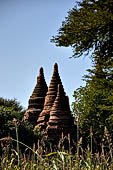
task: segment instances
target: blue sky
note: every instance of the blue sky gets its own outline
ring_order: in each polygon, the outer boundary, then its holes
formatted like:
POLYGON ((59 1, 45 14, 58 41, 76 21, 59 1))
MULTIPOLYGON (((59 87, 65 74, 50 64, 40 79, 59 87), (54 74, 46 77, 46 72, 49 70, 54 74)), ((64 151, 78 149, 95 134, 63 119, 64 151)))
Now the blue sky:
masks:
POLYGON ((0 96, 5 98, 9 98, 11 99, 15 98, 27 109, 28 100, 35 86, 38 73, 41 66, 44 68, 44 72, 46 81, 48 85, 49 85, 53 70, 53 64, 57 61, 59 68, 59 73, 67 95, 68 95, 70 100, 70 105, 73 100, 73 91, 85 83, 82 80, 82 76, 86 73, 86 69, 88 69, 91 65, 89 57, 84 57, 77 59, 69 59, 70 56, 72 56, 72 48, 57 47, 52 43, 50 41, 51 37, 57 34, 57 31, 60 27, 63 20, 65 20, 68 11, 73 8, 75 4, 75 0, 27 0, 0 0, 0 96))

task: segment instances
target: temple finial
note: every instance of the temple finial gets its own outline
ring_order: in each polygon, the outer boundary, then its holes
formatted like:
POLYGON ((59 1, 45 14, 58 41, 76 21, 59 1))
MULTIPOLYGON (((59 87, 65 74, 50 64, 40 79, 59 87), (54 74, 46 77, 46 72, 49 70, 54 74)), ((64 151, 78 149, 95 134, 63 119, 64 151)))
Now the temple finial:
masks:
POLYGON ((57 70, 58 70, 58 64, 56 62, 54 65, 54 71, 57 70))
POLYGON ((39 74, 42 75, 43 73, 43 67, 40 67, 39 74))

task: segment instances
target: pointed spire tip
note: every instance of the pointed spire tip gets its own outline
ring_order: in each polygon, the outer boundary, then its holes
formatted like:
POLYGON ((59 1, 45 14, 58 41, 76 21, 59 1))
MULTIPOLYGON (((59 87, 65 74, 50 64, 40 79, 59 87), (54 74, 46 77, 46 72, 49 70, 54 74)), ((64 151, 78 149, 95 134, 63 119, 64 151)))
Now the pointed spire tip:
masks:
POLYGON ((58 69, 58 64, 56 63, 55 62, 54 67, 55 70, 58 69))
POLYGON ((39 70, 40 74, 43 74, 43 67, 40 67, 40 72, 39 70))

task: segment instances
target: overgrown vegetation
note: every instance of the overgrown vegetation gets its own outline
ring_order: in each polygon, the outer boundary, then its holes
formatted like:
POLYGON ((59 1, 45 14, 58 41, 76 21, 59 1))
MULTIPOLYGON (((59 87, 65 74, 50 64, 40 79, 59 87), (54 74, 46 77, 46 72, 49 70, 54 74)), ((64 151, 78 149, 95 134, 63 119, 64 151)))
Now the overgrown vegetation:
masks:
MULTIPOLYGON (((4 170, 15 170, 13 169, 22 170, 20 169, 27 170, 49 170, 47 169, 56 170, 86 170, 112 170, 113 166, 112 148, 110 147, 108 152, 106 152, 106 145, 103 144, 101 145, 102 151, 101 153, 98 152, 93 154, 88 145, 87 150, 83 150, 82 145, 82 138, 80 138, 80 139, 77 146, 77 151, 74 155, 70 152, 71 148, 68 149, 70 150, 64 150, 64 148, 56 148, 56 151, 53 152, 51 146, 50 149, 51 152, 48 153, 48 148, 44 150, 44 146, 39 143, 41 142, 38 142, 38 146, 37 151, 34 144, 33 149, 28 148, 27 146, 26 151, 28 150, 32 150, 32 154, 28 152, 24 152, 23 155, 20 151, 14 150, 12 146, 11 148, 11 143, 3 148, 5 152, 4 151, 0 159, 1 161, 1 169, 4 170)), ((112 145, 109 140, 109 136, 107 131, 104 132, 105 136, 104 140, 111 146, 112 145)), ((21 143, 21 144, 25 145, 22 143, 21 143)))
MULTIPOLYGON (((44 140, 40 131, 40 128, 38 132, 37 131, 38 137, 34 138, 32 128, 30 130, 30 126, 27 126, 27 122, 21 123, 24 111, 22 111, 22 118, 16 116, 20 113, 17 110, 17 115, 10 118, 11 114, 16 109, 12 109, 12 112, 8 112, 6 115, 6 119, 5 119, 5 115, 3 116, 4 120, 6 120, 4 126, 6 130, 6 126, 7 128, 7 134, 6 133, 2 134, 2 137, 7 137, 3 135, 6 135, 10 134, 9 137, 4 140, 0 140, 1 147, 0 166, 2 170, 15 170, 13 169, 22 170, 20 169, 27 170, 39 170, 41 169, 64 170, 68 169, 73 170, 85 169, 90 170, 90 169, 95 170, 103 169, 110 170, 113 168, 112 143, 111 137, 109 133, 108 132, 107 128, 104 128, 103 141, 102 139, 101 146, 101 152, 97 151, 98 152, 93 152, 94 147, 95 149, 94 138, 95 140, 94 134, 90 135, 89 146, 88 144, 86 148, 83 147, 83 138, 78 138, 78 140, 77 144, 74 144, 76 149, 75 153, 73 155, 71 152, 71 145, 68 150, 64 150, 63 144, 64 140, 65 139, 61 139, 58 146, 53 147, 49 142, 44 140), (10 122, 8 125, 7 123, 8 119, 7 114, 9 114, 10 122), (33 137, 31 142, 32 144, 33 145, 29 145, 31 136, 33 137), (31 134, 31 130, 32 131, 32 135, 31 134), (22 142, 25 141, 25 143, 22 142), (27 145, 28 142, 28 147, 27 145)), ((0 99, 5 102, 1 102, 1 106, 8 107, 11 109, 10 107, 16 106, 16 108, 18 108, 16 104, 18 103, 14 100, 12 100, 0 99)))
MULTIPOLYGON (((89 70, 89 74, 85 76, 86 85, 85 87, 81 87, 75 90, 73 95, 75 99, 75 100, 72 104, 73 114, 78 117, 79 121, 80 130, 82 135, 86 137, 87 141, 87 143, 90 138, 90 130, 92 127, 92 132, 95 139, 94 141, 95 143, 95 147, 100 143, 102 139, 104 134, 104 130, 105 126, 106 126, 110 133, 112 137, 112 141, 113 139, 113 103, 113 81, 110 74, 106 71, 106 74, 101 68, 101 64, 99 68, 99 66, 95 69, 89 70)), ((98 146, 97 149, 99 149, 98 146)))
MULTIPOLYGON (((33 125, 28 122, 23 121, 23 116, 25 112, 25 111, 21 105, 14 99, 6 99, 0 98, 0 138, 8 137, 8 136, 13 138, 16 139, 16 127, 18 131, 18 137, 19 141, 20 141, 26 144, 27 145, 32 147, 34 140, 41 137, 41 135, 37 134, 38 135, 34 135, 33 129, 33 125)), ((25 147, 24 147, 20 149, 25 149, 25 147)))
POLYGON ((21 105, 14 99, 15 100, 10 99, 12 100, 0 98, 0 123, 1 121, 0 126, 0 136, 1 138, 5 136, 5 137, 9 135, 12 135, 12 132, 14 128, 14 125, 12 120, 14 119, 12 118, 18 119, 18 121, 21 121, 25 112, 21 105))

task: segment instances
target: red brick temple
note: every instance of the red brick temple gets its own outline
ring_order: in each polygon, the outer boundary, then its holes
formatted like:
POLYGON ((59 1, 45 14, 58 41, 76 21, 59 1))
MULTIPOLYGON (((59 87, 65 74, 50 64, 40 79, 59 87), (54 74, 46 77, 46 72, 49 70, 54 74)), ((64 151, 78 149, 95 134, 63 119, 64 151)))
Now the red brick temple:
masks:
POLYGON ((73 130, 75 129, 73 118, 72 119, 71 112, 69 106, 69 102, 68 98, 65 94, 61 85, 59 83, 58 86, 57 95, 52 107, 50 111, 50 115, 49 120, 47 124, 48 124, 46 128, 47 134, 48 139, 55 141, 58 141, 59 138, 61 138, 63 132, 63 136, 67 136, 69 133, 70 137, 73 135, 73 131, 75 133, 73 130))
POLYGON ((69 99, 65 92, 59 75, 57 62, 56 64, 55 62, 53 73, 48 90, 47 91, 47 86, 45 80, 42 67, 40 70, 40 73, 37 79, 37 83, 33 92, 32 96, 30 96, 29 102, 28 109, 24 116, 24 120, 27 120, 31 122, 35 127, 35 130, 38 126, 39 127, 43 130, 46 137, 48 139, 51 141, 58 141, 62 136, 67 136, 69 135, 73 138, 76 132, 73 118, 71 114, 69 103, 69 99))
POLYGON ((39 76, 37 78, 37 82, 33 92, 28 102, 28 108, 24 116, 24 120, 28 120, 30 122, 35 126, 37 124, 37 120, 39 116, 39 115, 43 109, 44 105, 45 97, 48 90, 47 84, 46 84, 43 71, 43 68, 41 67, 39 72, 39 76))
POLYGON ((42 112, 41 112, 37 121, 37 126, 39 126, 43 129, 45 129, 47 126, 47 124, 49 120, 50 115, 50 111, 52 107, 54 102, 57 95, 57 92, 58 84, 61 84, 62 88, 63 88, 60 77, 58 71, 58 66, 55 62, 54 67, 54 69, 51 81, 49 86, 48 91, 45 98, 44 108, 42 112))

